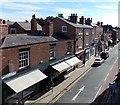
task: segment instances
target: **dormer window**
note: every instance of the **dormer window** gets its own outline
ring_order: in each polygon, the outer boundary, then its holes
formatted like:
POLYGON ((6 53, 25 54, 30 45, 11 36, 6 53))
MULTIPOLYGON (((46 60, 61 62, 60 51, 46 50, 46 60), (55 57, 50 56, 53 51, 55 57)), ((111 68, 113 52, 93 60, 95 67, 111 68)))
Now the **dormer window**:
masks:
POLYGON ((16 28, 10 28, 10 34, 16 34, 16 28))
POLYGON ((62 26, 62 32, 67 32, 67 26, 62 26))

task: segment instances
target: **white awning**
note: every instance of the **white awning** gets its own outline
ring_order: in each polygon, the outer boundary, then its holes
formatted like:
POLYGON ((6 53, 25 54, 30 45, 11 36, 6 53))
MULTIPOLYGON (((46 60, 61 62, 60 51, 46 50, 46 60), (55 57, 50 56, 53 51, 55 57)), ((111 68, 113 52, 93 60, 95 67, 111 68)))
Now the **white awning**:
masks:
POLYGON ((15 79, 5 81, 6 84, 17 93, 18 93, 24 90, 33 85, 46 78, 47 76, 43 74, 40 70, 37 69, 33 71, 18 77, 14 78, 15 79))
POLYGON ((63 62, 59 63, 51 67, 53 68, 61 73, 64 72, 64 71, 69 69, 70 67, 70 65, 66 64, 68 63, 63 62))
POLYGON ((80 61, 77 57, 72 57, 74 58, 71 58, 65 61, 67 63, 72 66, 77 65, 75 64, 81 63, 81 59, 80 61))

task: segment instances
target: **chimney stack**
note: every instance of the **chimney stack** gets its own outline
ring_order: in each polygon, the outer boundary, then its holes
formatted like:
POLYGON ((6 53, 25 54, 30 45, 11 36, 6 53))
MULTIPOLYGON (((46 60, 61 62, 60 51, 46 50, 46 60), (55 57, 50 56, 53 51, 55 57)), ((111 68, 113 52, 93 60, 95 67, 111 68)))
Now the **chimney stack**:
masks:
POLYGON ((58 14, 58 17, 64 18, 63 15, 64 14, 58 14))
POLYGON ((0 37, 1 39, 6 36, 8 35, 8 25, 6 20, 0 19, 0 30, 1 28, 0 33, 0 37))
POLYGON ((49 36, 53 35, 53 22, 52 21, 53 17, 47 17, 45 24, 43 27, 43 33, 49 36))
POLYGON ((100 22, 98 20, 97 25, 100 26, 100 22))
POLYGON ((85 20, 84 16, 81 16, 79 24, 80 23, 81 24, 85 24, 85 20))
POLYGON ((73 13, 75 14, 71 14, 70 19, 71 22, 76 23, 77 23, 77 18, 78 18, 77 14, 73 13))
POLYGON ((103 26, 103 22, 101 22, 101 26, 103 26))
POLYGON ((37 32, 37 22, 35 18, 35 13, 32 17, 31 22, 31 34, 36 34, 37 32))
POLYGON ((92 17, 91 19, 91 24, 92 22, 92 17))
POLYGON ((89 18, 87 18, 86 23, 86 25, 91 25, 91 19, 89 18))

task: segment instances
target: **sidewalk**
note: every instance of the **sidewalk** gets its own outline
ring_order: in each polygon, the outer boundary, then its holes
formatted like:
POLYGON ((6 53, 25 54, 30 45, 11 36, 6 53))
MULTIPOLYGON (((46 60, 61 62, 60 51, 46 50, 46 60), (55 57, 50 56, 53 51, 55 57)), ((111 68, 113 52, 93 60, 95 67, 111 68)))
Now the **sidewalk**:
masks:
POLYGON ((85 66, 83 66, 75 70, 67 75, 69 77, 67 78, 61 83, 54 87, 53 88, 53 89, 49 91, 37 99, 35 100, 29 100, 24 103, 24 105, 35 105, 37 103, 43 103, 45 105, 48 103, 49 103, 56 97, 61 93, 76 80, 84 73, 91 68, 92 63, 93 64, 95 57, 93 57, 95 56, 91 57, 91 59, 86 62, 85 66))
POLYGON ((117 78, 119 80, 116 80, 114 84, 115 86, 115 93, 113 92, 112 94, 111 90, 108 98, 107 103, 106 105, 120 105, 120 72, 117 78))

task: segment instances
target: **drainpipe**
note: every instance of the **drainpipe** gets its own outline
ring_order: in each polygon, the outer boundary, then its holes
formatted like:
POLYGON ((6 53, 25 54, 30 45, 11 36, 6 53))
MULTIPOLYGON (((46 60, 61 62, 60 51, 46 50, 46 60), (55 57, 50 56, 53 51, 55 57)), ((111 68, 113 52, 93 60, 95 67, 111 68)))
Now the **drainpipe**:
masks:
MULTIPOLYGON (((84 27, 83 30, 83 50, 86 50, 85 49, 85 45, 84 47, 85 43, 85 38, 84 27)), ((86 58, 85 55, 86 55, 85 51, 84 51, 84 56, 83 63, 84 65, 86 61, 85 58, 86 58)))

